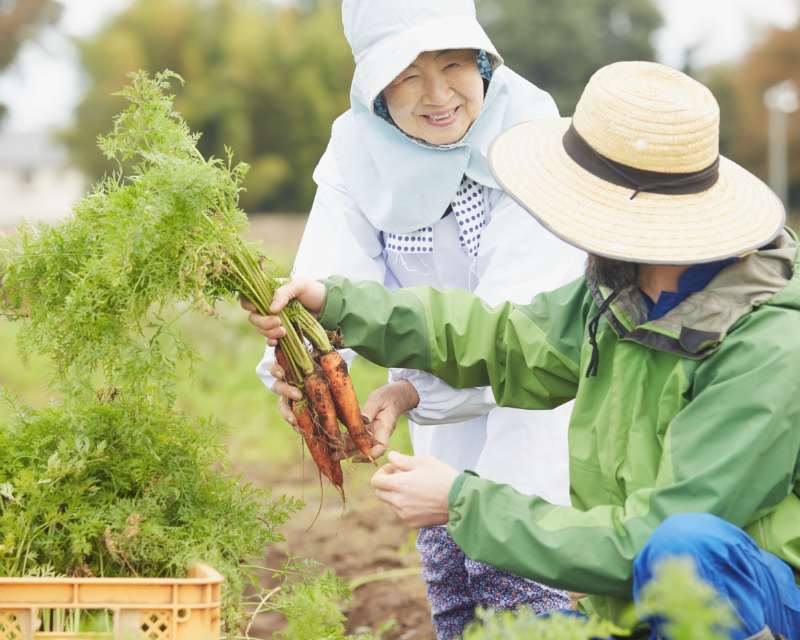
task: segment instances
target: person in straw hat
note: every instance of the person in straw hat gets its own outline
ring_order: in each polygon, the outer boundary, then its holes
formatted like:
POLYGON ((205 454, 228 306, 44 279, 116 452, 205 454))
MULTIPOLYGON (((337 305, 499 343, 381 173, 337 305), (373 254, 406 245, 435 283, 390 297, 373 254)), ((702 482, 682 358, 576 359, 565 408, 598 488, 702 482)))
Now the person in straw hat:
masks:
MULTIPOLYGON (((665 557, 692 556, 700 575, 731 603, 742 624, 730 638, 800 638, 800 591, 794 583, 800 569, 800 428, 800 261, 797 235, 784 227, 785 213, 778 198, 759 180, 718 153, 719 109, 710 91, 686 75, 655 63, 625 62, 604 67, 592 77, 571 120, 528 122, 503 133, 494 143, 489 156, 497 182, 554 234, 590 253, 584 277, 553 292, 537 295, 529 304, 489 306, 468 291, 419 289, 390 292, 376 283, 353 283, 340 277, 292 282, 276 292, 273 313, 294 297, 318 314, 324 327, 341 331, 347 345, 378 364, 412 366, 433 373, 454 386, 491 385, 499 405, 545 410, 576 398, 569 434, 572 507, 559 506, 427 458, 410 458, 394 453, 372 479, 377 492, 411 527, 445 525, 456 543, 470 558, 552 586, 589 593, 587 608, 616 621, 665 557)), ((270 341, 284 334, 276 317, 250 317, 270 341)), ((653 619, 652 637, 667 637, 660 620, 653 619)))
MULTIPOLYGON (((314 173, 317 193, 294 265, 294 274, 314 278, 336 273, 354 280, 374 280, 391 288, 425 286, 468 289, 492 304, 510 300, 526 303, 534 294, 563 285, 581 274, 586 255, 549 232, 501 189, 489 169, 488 150, 495 137, 515 124, 540 118, 559 118, 551 96, 508 69, 476 18, 474 0, 345 0, 342 6, 344 30, 356 60, 349 110, 334 122, 331 140, 314 173)), ((567 436, 570 406, 544 413, 497 407, 489 388, 457 390, 425 372, 401 366, 390 371, 390 383, 372 393, 363 408, 376 442, 371 456, 381 456, 409 397, 423 399, 407 416, 415 454, 435 457, 460 471, 473 468, 485 477, 559 504, 569 504, 567 436)), ((565 594, 467 559, 442 526, 421 530, 417 540, 437 635, 448 640, 459 635, 476 607, 504 609, 523 603, 541 612, 570 603, 565 594)), ((279 406, 285 419, 294 425, 296 420, 285 400, 300 392, 286 383, 269 347, 257 371, 266 385, 282 397, 279 406)))

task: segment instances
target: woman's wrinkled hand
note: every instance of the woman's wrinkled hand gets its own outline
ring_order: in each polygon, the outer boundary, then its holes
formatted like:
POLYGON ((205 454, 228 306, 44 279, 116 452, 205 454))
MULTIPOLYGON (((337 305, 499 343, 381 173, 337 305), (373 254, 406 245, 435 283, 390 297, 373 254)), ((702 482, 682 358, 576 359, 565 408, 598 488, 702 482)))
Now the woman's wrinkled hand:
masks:
POLYGON ((279 288, 274 292, 273 301, 270 307, 270 315, 265 316, 261 315, 250 301, 242 298, 241 303, 242 308, 250 312, 249 320, 267 340, 268 345, 273 347, 278 344, 278 340, 286 335, 286 330, 282 325, 280 318, 276 314, 281 312, 292 299, 296 299, 314 316, 318 315, 324 303, 326 294, 326 287, 320 282, 304 278, 297 278, 279 288))
POLYGON ((413 457, 391 452, 388 457, 389 463, 380 468, 373 476, 372 483, 376 490, 376 497, 385 502, 411 527, 416 529, 448 524, 449 516, 448 496, 454 482, 459 474, 454 468, 432 457, 413 457))
MULTIPOLYGON (((371 457, 376 460, 387 452, 389 440, 396 427, 398 419, 401 415, 417 406, 419 402, 419 397, 414 387, 408 381, 402 380, 384 386, 376 390, 370 395, 362 409, 362 414, 365 419, 366 427, 372 438, 371 457)), ((352 441, 349 436, 345 435, 345 452, 341 459, 353 457, 353 462, 370 462, 358 449, 352 441)))
MULTIPOLYGON (((376 460, 387 452, 389 440, 401 415, 417 406, 419 398, 413 386, 406 381, 399 381, 380 388, 371 394, 362 410, 367 430, 372 438, 371 457, 376 460)), ((299 427, 290 406, 289 400, 301 400, 303 396, 299 389, 285 382, 285 373, 280 365, 274 360, 269 365, 270 374, 277 380, 271 389, 280 396, 278 407, 282 417, 300 434, 299 427)), ((343 452, 332 452, 333 459, 342 460, 352 458, 353 462, 362 463, 371 462, 361 453, 348 434, 343 434, 345 447, 343 452)))

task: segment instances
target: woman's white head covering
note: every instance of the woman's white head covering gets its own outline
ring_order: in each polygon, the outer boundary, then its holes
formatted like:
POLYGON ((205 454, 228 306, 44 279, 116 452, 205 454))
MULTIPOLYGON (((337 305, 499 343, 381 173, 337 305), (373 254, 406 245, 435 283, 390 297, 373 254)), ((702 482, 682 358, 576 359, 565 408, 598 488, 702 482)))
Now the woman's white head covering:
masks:
POLYGON ((443 216, 465 175, 483 185, 499 188, 489 168, 487 157, 490 144, 500 133, 524 121, 559 116, 552 97, 503 66, 501 58, 477 20, 473 0, 343 0, 344 29, 357 64, 351 91, 351 109, 334 123, 332 142, 338 165, 348 190, 372 224, 383 231, 397 233, 412 231, 431 225, 443 216), (374 111, 374 101, 386 87, 423 52, 446 49, 472 49, 485 51, 495 69, 484 100, 483 110, 466 135, 454 145, 433 146, 406 135, 374 111))

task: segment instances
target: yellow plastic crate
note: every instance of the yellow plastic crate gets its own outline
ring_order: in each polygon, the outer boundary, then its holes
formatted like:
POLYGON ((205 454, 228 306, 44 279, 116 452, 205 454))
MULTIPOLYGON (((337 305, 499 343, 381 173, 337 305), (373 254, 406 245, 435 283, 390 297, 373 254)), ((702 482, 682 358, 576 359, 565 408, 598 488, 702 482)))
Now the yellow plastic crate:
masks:
POLYGON ((98 640, 219 640, 220 635, 220 593, 223 577, 209 566, 198 563, 181 579, 153 578, 0 578, 0 640, 64 640, 76 638, 98 640), (41 631, 40 610, 61 610, 67 613, 104 610, 113 613, 113 631, 106 633, 93 633, 41 631))

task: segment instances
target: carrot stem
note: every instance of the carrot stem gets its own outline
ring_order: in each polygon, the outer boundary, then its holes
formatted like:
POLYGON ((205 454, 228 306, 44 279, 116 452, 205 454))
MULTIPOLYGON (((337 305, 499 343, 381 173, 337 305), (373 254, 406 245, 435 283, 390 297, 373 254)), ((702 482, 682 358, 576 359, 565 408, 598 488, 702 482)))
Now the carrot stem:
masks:
MULTIPOLYGON (((238 289, 254 304, 259 313, 266 316, 270 313, 269 308, 273 299, 273 284, 261 268, 256 257, 251 249, 242 243, 240 252, 231 257, 227 262, 230 270, 230 279, 234 280, 238 289)), ((293 309, 284 309, 278 315, 287 332, 281 343, 297 380, 301 380, 314 371, 314 364, 294 324, 292 316, 305 315, 293 309)), ((309 332, 318 340, 318 333, 325 333, 315 320, 311 325, 305 317, 301 330, 308 328, 309 332), (317 325, 318 329, 312 326, 317 325)), ((314 319, 303 309, 308 318, 314 319)))

